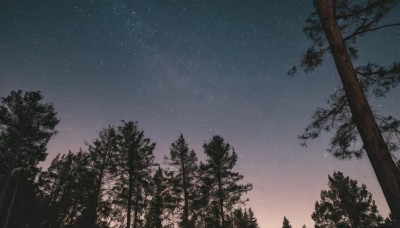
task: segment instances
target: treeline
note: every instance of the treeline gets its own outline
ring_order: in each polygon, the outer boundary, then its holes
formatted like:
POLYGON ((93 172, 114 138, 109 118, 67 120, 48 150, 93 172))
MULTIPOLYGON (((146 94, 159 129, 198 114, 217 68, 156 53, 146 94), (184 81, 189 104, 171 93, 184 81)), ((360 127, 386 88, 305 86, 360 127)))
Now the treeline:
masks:
MULTIPOLYGON (((59 122, 52 104, 42 103, 43 98, 39 92, 30 92, 14 91, 0 101, 0 227, 9 228, 88 228, 118 227, 149 228, 173 227, 224 228, 259 228, 252 208, 243 208, 245 201, 241 196, 252 189, 252 184, 242 184, 243 175, 233 170, 238 158, 232 146, 225 142, 221 136, 215 136, 203 145, 206 160, 200 162, 195 151, 190 149, 182 133, 171 145, 169 154, 164 157, 164 165, 157 164, 153 153, 156 144, 146 137, 136 122, 124 121, 118 126, 109 126, 101 130, 92 142, 86 142, 87 149, 57 155, 51 162, 47 170, 43 170, 37 165, 47 158, 46 145, 56 133, 55 127, 59 122)), ((328 179, 328 190, 321 190, 321 199, 315 203, 315 210, 311 216, 317 228, 333 227, 354 228, 374 227, 379 228, 396 228, 393 216, 385 218, 379 214, 371 193, 362 185, 338 172, 334 172, 328 179)), ((292 228, 288 219, 284 216, 282 228, 292 228)))
POLYGON ((233 170, 238 158, 232 146, 225 142, 221 136, 213 136, 211 140, 203 145, 206 161, 199 161, 195 152, 189 148, 182 133, 171 145, 169 155, 164 157, 165 165, 161 166, 154 161, 154 151, 156 144, 144 135, 143 131, 139 129, 137 122, 123 121, 120 126, 110 126, 100 131, 97 138, 92 142, 86 142, 87 149, 56 155, 47 170, 41 170, 38 164, 47 158, 46 145, 56 133, 55 127, 59 122, 52 104, 43 103, 43 98, 39 92, 12 91, 10 95, 1 100, 0 109, 0 227, 131 227, 135 228, 144 227, 227 227, 255 228, 259 226, 251 209, 241 208, 246 200, 242 200, 242 195, 252 189, 252 184, 242 184, 243 175, 233 170))

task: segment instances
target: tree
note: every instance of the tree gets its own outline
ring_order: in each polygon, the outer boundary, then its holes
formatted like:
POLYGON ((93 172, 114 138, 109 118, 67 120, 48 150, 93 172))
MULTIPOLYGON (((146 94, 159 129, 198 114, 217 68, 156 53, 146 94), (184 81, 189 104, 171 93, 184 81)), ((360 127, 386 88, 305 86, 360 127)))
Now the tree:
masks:
POLYGON ((228 227, 237 228, 259 228, 257 221, 251 208, 243 210, 239 207, 240 208, 235 209, 231 215, 230 219, 227 221, 228 225, 228 227))
POLYGON ((394 221, 393 222, 393 217, 390 213, 389 216, 385 219, 384 223, 379 227, 382 228, 394 228, 396 227, 394 221))
MULTIPOLYGON (((301 67, 307 72, 322 64, 324 55, 330 51, 335 62, 343 87, 331 96, 328 102, 330 108, 320 108, 314 114, 312 123, 307 127, 304 134, 300 137, 304 141, 318 137, 322 130, 337 130, 331 141, 331 147, 329 151, 335 156, 341 159, 354 157, 361 158, 364 151, 366 152, 397 224, 400 228, 400 173, 397 169, 392 157, 391 153, 399 148, 400 121, 391 116, 385 116, 374 115, 368 102, 367 96, 383 97, 389 90, 397 86, 400 82, 400 62, 387 67, 372 63, 356 67, 352 63, 351 59, 357 57, 357 50, 354 45, 358 37, 363 36, 369 32, 392 26, 398 26, 400 23, 382 25, 378 24, 399 0, 386 0, 366 1, 361 5, 359 1, 353 2, 342 0, 337 1, 329 0, 315 0, 316 11, 307 21, 307 25, 303 30, 314 43, 313 47, 309 48, 301 63, 301 67), (359 148, 352 147, 359 136, 364 145, 359 148)), ((297 69, 293 67, 288 73, 294 73, 297 69)))
POLYGON ((284 216, 282 228, 292 228, 292 226, 290 224, 289 220, 285 217, 284 216))
POLYGON ((109 126, 101 131, 100 132, 97 139, 91 144, 87 143, 89 147, 88 149, 89 153, 89 168, 93 174, 94 178, 93 179, 95 187, 90 193, 91 200, 88 203, 87 207, 82 216, 83 217, 81 225, 87 227, 94 227, 98 226, 102 227, 106 227, 112 211, 112 205, 110 191, 115 178, 117 166, 116 162, 117 156, 117 136, 115 128, 109 126))
POLYGON ((333 177, 329 176, 329 180, 328 184, 329 190, 321 190, 321 200, 315 204, 315 210, 311 216, 315 223, 316 228, 338 227, 343 228, 348 228, 379 227, 383 224, 383 219, 379 214, 376 206, 371 194, 367 190, 365 185, 358 186, 356 181, 344 176, 342 172, 334 172, 333 177))
MULTIPOLYGON (((17 219, 19 215, 12 215, 12 210, 26 213, 16 209, 29 208, 24 201, 24 196, 29 195, 28 191, 33 191, 33 182, 39 170, 37 166, 39 162, 44 161, 47 155, 46 151, 46 147, 51 137, 57 133, 55 127, 59 121, 56 116, 56 113, 52 104, 42 103, 43 98, 39 91, 25 92, 19 91, 12 91, 10 95, 1 99, 0 108, 0 212, 0 221, 5 221, 6 224, 0 224, 5 227, 10 226, 10 219, 17 219), (4 212, 8 211, 7 216, 4 212)), ((22 222, 21 219, 15 222, 22 222)))
POLYGON ((198 203, 200 197, 198 187, 199 182, 198 179, 198 158, 193 150, 189 152, 188 146, 182 134, 179 137, 175 142, 171 144, 170 152, 170 156, 164 158, 167 165, 171 168, 168 174, 169 182, 172 188, 173 195, 175 196, 175 202, 177 202, 177 207, 181 213, 181 227, 186 228, 193 227, 196 219, 196 214, 198 203))
POLYGON ((39 178, 38 184, 42 201, 42 208, 43 212, 42 216, 41 227, 84 227, 82 215, 87 209, 88 205, 90 205, 92 192, 95 187, 94 176, 89 167, 89 154, 81 150, 76 153, 70 151, 66 154, 56 156, 47 171, 42 173, 39 178))
POLYGON ((248 228, 259 228, 257 221, 258 220, 254 217, 254 213, 251 208, 249 208, 248 213, 248 228))
POLYGON ((163 223, 164 217, 164 213, 167 208, 168 199, 171 193, 168 184, 167 180, 164 176, 163 171, 160 166, 153 176, 153 182, 152 201, 151 199, 149 210, 146 216, 146 227, 151 228, 158 228, 163 227, 163 223))
POLYGON ((145 191, 149 191, 151 180, 151 167, 155 165, 153 161, 154 160, 153 151, 155 147, 155 143, 151 143, 149 139, 144 137, 143 131, 139 130, 136 122, 123 122, 123 126, 118 127, 118 168, 118 177, 114 186, 114 191, 116 195, 116 199, 115 203, 126 209, 126 227, 131 228, 132 214, 133 211, 133 228, 139 227, 142 222, 141 217, 147 202, 145 191))
POLYGON ((238 203, 244 203, 241 199, 241 194, 249 192, 252 188, 252 184, 246 184, 244 185, 236 183, 243 179, 243 175, 232 171, 233 168, 236 164, 237 160, 237 156, 234 150, 230 145, 225 143, 223 138, 219 136, 214 136, 210 142, 203 145, 204 151, 207 156, 206 163, 201 165, 203 181, 208 190, 209 205, 211 205, 213 209, 211 210, 216 210, 218 218, 218 227, 226 227, 225 220, 225 213, 231 211, 234 205, 238 203))
POLYGON ((231 219, 232 227, 244 227, 246 226, 246 222, 244 217, 244 213, 241 207, 240 207, 236 209, 235 209, 232 214, 231 219))
POLYGON ((64 189, 64 185, 68 182, 66 179, 69 175, 70 172, 69 167, 71 167, 71 163, 67 163, 65 155, 61 156, 59 153, 52 161, 50 165, 47 170, 40 173, 37 184, 39 189, 38 193, 41 200, 41 206, 42 212, 40 216, 41 223, 41 227, 53 227, 57 226, 58 215, 58 211, 60 200, 60 196, 64 192, 68 192, 64 189))

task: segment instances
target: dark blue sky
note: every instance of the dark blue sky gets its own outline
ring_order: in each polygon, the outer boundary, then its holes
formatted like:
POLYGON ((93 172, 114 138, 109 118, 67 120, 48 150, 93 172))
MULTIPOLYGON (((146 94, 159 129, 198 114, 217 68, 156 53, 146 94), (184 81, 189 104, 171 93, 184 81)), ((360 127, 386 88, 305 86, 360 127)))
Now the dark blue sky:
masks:
MULTIPOLYGON (((312 1, 281 0, 277 1, 174 1, 164 0, 154 1, 112 0, 104 1, 5 0, 0 2, 0 96, 6 96, 12 89, 41 90, 47 101, 54 103, 61 122, 58 127, 59 134, 49 143, 49 160, 57 154, 84 147, 84 140, 91 141, 102 127, 119 124, 121 119, 138 121, 147 136, 157 143, 156 155, 159 161, 169 150, 169 146, 182 132, 199 157, 203 157, 202 144, 216 134, 223 136, 236 150, 239 155, 237 170, 244 174, 245 180, 253 183, 254 189, 248 196, 261 227, 280 227, 285 215, 296 228, 306 223, 309 228, 312 224, 310 216, 321 189, 326 188, 327 176, 338 170, 366 184, 373 193, 382 214, 387 215, 387 209, 368 160, 339 162, 325 152, 329 141, 329 134, 310 143, 309 148, 302 148, 297 138, 303 131, 316 107, 323 106, 328 95, 334 92, 339 83, 335 68, 329 56, 323 66, 309 74, 300 73, 294 77, 287 76, 286 71, 298 61, 310 44, 301 30, 312 8, 312 1)), ((400 28, 392 28, 373 33, 359 41, 360 56, 356 64, 371 61, 389 64, 400 57, 400 28)), ((373 101, 374 109, 399 117, 400 105, 396 99, 400 94, 397 89, 383 100, 373 101)), ((392 12, 389 21, 400 21, 399 7, 392 12)))

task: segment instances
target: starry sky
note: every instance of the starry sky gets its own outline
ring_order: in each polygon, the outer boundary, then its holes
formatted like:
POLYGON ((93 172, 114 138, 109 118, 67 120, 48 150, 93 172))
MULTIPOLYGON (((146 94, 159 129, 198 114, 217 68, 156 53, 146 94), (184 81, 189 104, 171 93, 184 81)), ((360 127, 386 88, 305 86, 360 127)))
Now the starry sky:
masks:
MULTIPOLYGON (((0 8, 0 97, 7 96, 11 90, 41 90, 46 102, 53 102, 61 122, 56 129, 60 132, 48 145, 49 161, 58 153, 85 148, 84 141, 92 141, 100 130, 108 125, 119 125, 121 120, 138 121, 146 136, 158 144, 155 153, 158 163, 169 151, 170 144, 182 133, 200 158, 204 158, 202 145, 218 133, 234 147, 239 157, 236 169, 244 175, 244 181, 253 183, 254 189, 246 195, 251 200, 246 204, 253 209, 261 227, 281 227, 285 215, 294 227, 312 227, 311 213, 322 189, 327 189, 327 176, 337 170, 367 185, 375 199, 382 215, 388 215, 388 209, 368 160, 337 161, 327 151, 330 133, 310 142, 307 148, 301 147, 297 136, 302 133, 316 107, 325 105, 325 100, 340 84, 331 57, 327 56, 323 66, 308 75, 301 72, 294 77, 286 76, 287 70, 298 62, 311 43, 301 31, 307 17, 313 10, 312 1, 284 0, 253 1, 225 0, 59 0, 1 0, 0 8)), ((380 63, 391 63, 400 57, 400 29, 394 27, 363 37, 357 44, 361 52, 356 64, 372 61, 380 63)), ((395 90, 381 100, 371 100, 374 110, 400 117, 399 90, 395 90)), ((400 21, 399 9, 394 9, 387 21, 400 21)))

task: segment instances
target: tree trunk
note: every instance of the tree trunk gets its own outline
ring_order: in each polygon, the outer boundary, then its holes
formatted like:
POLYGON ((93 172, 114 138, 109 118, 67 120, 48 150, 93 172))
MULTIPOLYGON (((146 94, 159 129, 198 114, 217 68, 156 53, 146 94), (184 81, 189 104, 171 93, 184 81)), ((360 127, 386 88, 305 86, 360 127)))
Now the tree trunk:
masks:
POLYGON ((220 169, 219 164, 218 166, 218 172, 217 176, 218 180, 219 199, 220 214, 221 218, 221 227, 224 228, 225 228, 224 212, 223 207, 223 203, 224 199, 223 194, 222 183, 220 169))
POLYGON ((134 223, 133 228, 137 228, 137 227, 138 221, 137 223, 138 218, 139 202, 139 196, 140 192, 139 192, 140 190, 137 178, 136 177, 135 185, 136 183, 135 199, 134 217, 134 223))
POLYGON ((186 179, 186 172, 184 162, 181 158, 182 170, 182 181, 184 196, 184 204, 183 221, 183 228, 189 228, 188 219, 189 215, 188 200, 188 195, 186 179))
POLYGON ((102 189, 101 191, 102 185, 102 183, 104 175, 105 169, 104 165, 105 161, 103 161, 103 164, 99 171, 98 180, 98 181, 93 198, 94 202, 90 202, 93 203, 92 207, 89 212, 89 225, 95 227, 97 223, 98 218, 97 217, 97 210, 99 203, 101 199, 101 195, 102 189))
POLYGON ((19 180, 17 180, 15 188, 13 194, 12 198, 8 211, 5 224, 4 227, 4 228, 8 228, 8 224, 12 213, 12 210, 16 196, 18 189, 19 184, 19 180))
POLYGON ((0 208, 5 208, 6 206, 5 207, 7 200, 6 201, 7 196, 7 192, 9 191, 9 187, 11 180, 11 176, 9 175, 5 175, 2 177, 0 177, 0 208))
POLYGON ((334 10, 334 0, 316 0, 317 7, 324 30, 339 74, 341 79, 350 108, 352 113, 352 117, 357 127, 359 133, 364 144, 364 148, 368 156, 378 180, 390 209, 396 223, 396 227, 400 227, 400 174, 394 162, 373 115, 371 108, 361 87, 354 69, 345 44, 335 19, 334 10))
POLYGON ((130 228, 131 224, 131 214, 132 198, 132 191, 133 185, 132 176, 130 173, 128 178, 129 178, 128 182, 129 186, 128 191, 128 197, 127 214, 127 228, 130 228))

